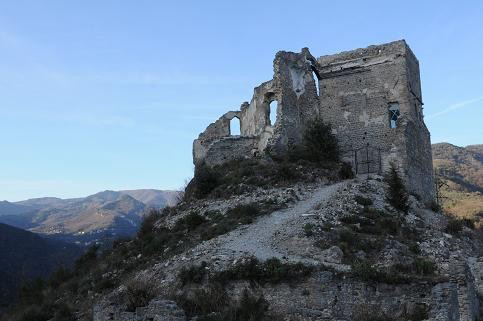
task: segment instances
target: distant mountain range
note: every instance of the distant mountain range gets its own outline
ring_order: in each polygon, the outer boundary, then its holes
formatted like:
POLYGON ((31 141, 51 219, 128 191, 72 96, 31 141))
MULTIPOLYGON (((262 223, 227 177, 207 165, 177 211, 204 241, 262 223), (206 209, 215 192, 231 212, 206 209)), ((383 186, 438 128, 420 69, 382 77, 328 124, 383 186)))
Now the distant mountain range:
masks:
MULTIPOLYGON (((16 289, 23 281, 30 280, 37 277, 46 277, 60 265, 68 266, 72 264, 77 257, 81 254, 81 249, 75 245, 54 240, 43 238, 36 234, 4 224, 0 223, 0 311, 12 300, 15 295, 16 289)), ((1 203, 2 208, 8 205, 4 202, 1 203)))
POLYGON ((472 145, 464 147, 460 147, 447 143, 432 144, 433 160, 433 164, 436 174, 441 180, 443 184, 441 191, 443 207, 449 213, 462 217, 471 217, 479 213, 483 214, 483 145, 472 145))
POLYGON ((63 199, 51 197, 30 199, 18 202, 10 202, 6 201, 0 202, 0 222, 20 228, 39 233, 67 241, 76 242, 87 245, 94 241, 98 241, 108 238, 116 238, 124 236, 132 236, 137 230, 143 216, 149 208, 161 208, 176 204, 179 191, 166 191, 150 189, 141 190, 105 191, 83 198, 63 199))

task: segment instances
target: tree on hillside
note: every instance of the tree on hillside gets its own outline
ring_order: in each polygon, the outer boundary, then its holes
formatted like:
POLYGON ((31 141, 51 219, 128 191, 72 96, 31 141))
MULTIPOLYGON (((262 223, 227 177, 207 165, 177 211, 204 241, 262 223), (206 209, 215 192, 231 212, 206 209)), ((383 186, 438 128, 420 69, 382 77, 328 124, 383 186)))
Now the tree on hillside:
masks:
POLYGON ((395 208, 407 214, 409 208, 408 199, 408 193, 405 186, 403 181, 399 174, 397 168, 392 162, 390 168, 385 177, 385 182, 387 183, 388 187, 386 194, 386 198, 391 205, 395 208))
POLYGON ((307 159, 314 162, 321 163, 334 163, 339 161, 340 153, 337 139, 332 132, 332 129, 329 123, 325 123, 322 119, 317 118, 310 122, 309 122, 303 136, 303 145, 307 159))

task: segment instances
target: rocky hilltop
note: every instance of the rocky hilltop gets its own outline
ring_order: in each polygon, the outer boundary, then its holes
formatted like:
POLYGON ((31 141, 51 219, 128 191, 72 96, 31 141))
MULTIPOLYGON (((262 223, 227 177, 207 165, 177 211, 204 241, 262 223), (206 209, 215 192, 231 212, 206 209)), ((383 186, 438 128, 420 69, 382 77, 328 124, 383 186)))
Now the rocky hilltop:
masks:
POLYGON ((79 260, 71 274, 64 277, 59 285, 42 289, 45 300, 51 304, 50 310, 43 305, 24 304, 11 320, 25 311, 46 312, 54 320, 322 320, 475 320, 481 316, 480 308, 483 291, 483 266, 479 220, 458 220, 434 211, 416 195, 408 195, 406 208, 400 209, 388 200, 389 186, 382 176, 374 174, 352 178, 343 165, 327 168, 304 163, 236 161, 199 174, 188 188, 184 201, 176 206, 153 212, 143 223, 135 239, 116 243, 112 251, 101 254, 92 249, 79 260))
MULTIPOLYGON (((241 223, 231 231, 192 246, 176 255, 158 259, 151 265, 137 272, 133 282, 155 285, 154 293, 158 293, 145 307, 126 312, 127 303, 121 303, 132 290, 132 282, 122 285, 94 306, 94 320, 105 320, 111 315, 116 320, 133 320, 137 317, 163 315, 159 320, 184 320, 184 316, 192 317, 226 303, 224 299, 235 302, 235 309, 242 309, 244 295, 251 296, 253 309, 260 309, 273 320, 474 320, 479 314, 479 295, 483 287, 481 279, 483 268, 475 230, 464 224, 460 226, 443 215, 429 210, 414 197, 410 198, 411 207, 405 215, 392 208, 385 199, 386 187, 381 177, 373 176, 368 179, 357 179, 335 183, 301 184, 288 188, 280 188, 221 201, 205 201, 160 219, 156 224, 159 228, 176 226, 180 220, 194 219, 194 212, 201 217, 198 221, 216 221, 215 216, 231 216, 233 211, 245 209, 247 215, 254 212, 253 204, 269 204, 267 212, 248 224, 241 223), (224 284, 223 288, 216 288, 220 281, 224 284), (174 302, 162 301, 171 298, 174 302)), ((205 231, 199 231, 206 223, 200 223, 191 231, 203 240, 205 231)), ((170 249, 166 246, 161 252, 169 253, 170 249)))

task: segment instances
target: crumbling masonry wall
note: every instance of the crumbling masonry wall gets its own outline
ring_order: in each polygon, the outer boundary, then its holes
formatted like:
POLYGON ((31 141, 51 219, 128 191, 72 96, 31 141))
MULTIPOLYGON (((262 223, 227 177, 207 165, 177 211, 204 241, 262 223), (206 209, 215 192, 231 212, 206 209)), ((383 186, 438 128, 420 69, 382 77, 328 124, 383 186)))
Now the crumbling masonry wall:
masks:
POLYGON ((320 110, 323 119, 331 123, 346 158, 358 172, 366 171, 366 160, 377 167, 379 172, 385 172, 391 163, 397 165, 405 178, 412 193, 427 197, 428 201, 434 198, 433 174, 430 136, 422 115, 422 99, 419 72, 419 63, 405 41, 396 42, 350 51, 318 58, 320 79, 320 110), (399 108, 397 120, 391 125, 391 108, 399 108))
POLYGON ((398 166, 408 184, 410 191, 424 197, 429 201, 434 198, 434 190, 430 136, 423 119, 421 90, 418 61, 404 40, 326 56, 315 59, 306 47, 299 53, 281 51, 277 53, 273 63, 274 73, 273 79, 256 87, 250 103, 244 102, 238 111, 229 111, 213 123, 193 142, 193 158, 196 166, 202 163, 212 166, 234 159, 261 156, 269 151, 273 154, 285 152, 291 146, 301 142, 307 122, 319 116, 331 124, 343 152, 344 160, 350 162, 358 174, 370 172, 384 173, 392 162, 398 166), (230 135, 230 121, 234 118, 240 119, 240 136, 230 135), (273 100, 277 102, 277 115, 275 124, 270 124, 270 104, 273 100))
POLYGON ((300 53, 278 52, 274 61, 274 75, 273 79, 255 88, 251 103, 244 102, 239 111, 232 111, 225 114, 214 123, 210 124, 204 132, 193 142, 193 156, 195 165, 204 163, 211 166, 242 157, 251 157, 261 155, 269 148, 274 153, 285 151, 289 146, 300 143, 303 131, 308 121, 312 119, 318 115, 318 99, 316 85, 313 74, 313 64, 317 62, 306 48, 300 53), (231 136, 230 131, 230 120, 236 117, 240 120, 240 136, 231 136), (270 124, 270 105, 273 101, 277 102, 277 116, 274 124, 270 124))

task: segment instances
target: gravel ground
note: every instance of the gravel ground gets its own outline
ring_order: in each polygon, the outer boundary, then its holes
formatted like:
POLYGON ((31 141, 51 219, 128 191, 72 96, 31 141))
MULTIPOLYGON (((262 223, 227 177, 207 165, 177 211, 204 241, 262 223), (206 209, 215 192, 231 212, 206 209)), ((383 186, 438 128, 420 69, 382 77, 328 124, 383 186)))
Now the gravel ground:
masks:
POLYGON ((276 238, 274 236, 280 234, 287 236, 293 235, 299 233, 300 225, 290 223, 299 219, 313 211, 314 207, 333 196, 338 190, 346 185, 347 181, 327 186, 323 186, 316 189, 306 198, 292 205, 291 207, 276 211, 266 216, 261 217, 255 222, 247 226, 243 226, 227 234, 221 236, 213 240, 202 245, 202 247, 216 249, 213 255, 226 255, 232 257, 238 257, 246 255, 252 255, 261 260, 265 260, 274 257, 291 261, 299 261, 309 263, 316 263, 316 261, 287 253, 284 249, 280 248, 277 243, 273 242, 276 238))

